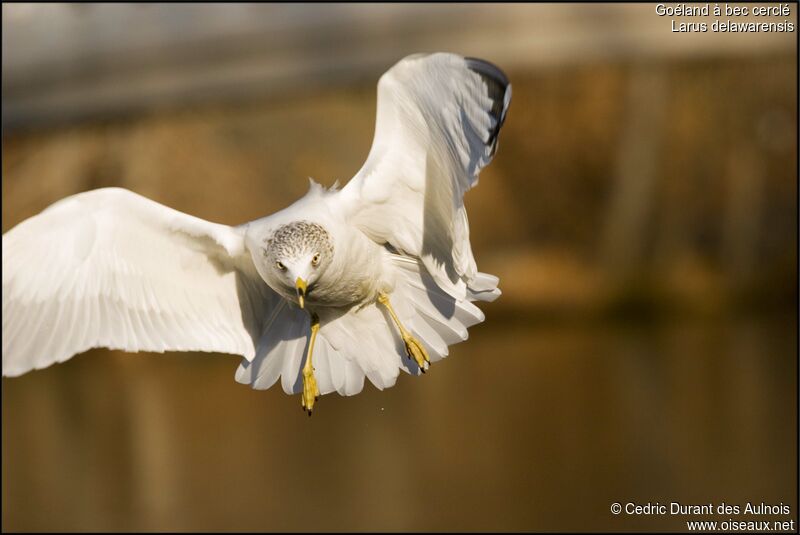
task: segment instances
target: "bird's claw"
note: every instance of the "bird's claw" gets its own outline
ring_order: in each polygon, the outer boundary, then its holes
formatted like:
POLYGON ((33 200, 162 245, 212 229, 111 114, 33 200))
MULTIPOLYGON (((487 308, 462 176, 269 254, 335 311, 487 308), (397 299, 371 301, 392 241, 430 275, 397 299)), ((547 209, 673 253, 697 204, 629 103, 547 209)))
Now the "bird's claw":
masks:
POLYGON ((420 342, 410 334, 405 333, 403 339, 408 357, 414 359, 422 372, 425 373, 428 365, 430 364, 430 360, 426 350, 420 342))
POLYGON ((428 353, 419 340, 416 339, 408 330, 404 328, 397 315, 390 304, 389 298, 385 293, 380 293, 376 300, 385 307, 398 328, 402 339, 405 345, 405 349, 408 357, 413 359, 417 364, 422 373, 425 373, 427 367, 430 363, 428 353))
POLYGON ((307 372, 303 371, 303 391, 301 399, 302 408, 311 416, 315 402, 319 399, 320 394, 315 377, 314 378, 313 370, 307 372))

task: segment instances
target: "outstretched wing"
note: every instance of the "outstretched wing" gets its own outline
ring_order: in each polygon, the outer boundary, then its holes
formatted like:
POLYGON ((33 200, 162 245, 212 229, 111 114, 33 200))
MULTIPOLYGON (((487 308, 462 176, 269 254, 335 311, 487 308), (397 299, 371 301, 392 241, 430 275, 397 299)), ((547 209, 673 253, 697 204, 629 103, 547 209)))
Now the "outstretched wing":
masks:
POLYGON ((2 353, 3 375, 13 376, 69 359, 73 355, 95 346, 132 351, 198 350, 238 354, 252 360, 265 316, 280 300, 258 276, 239 230, 187 215, 123 189, 107 188, 74 195, 58 202, 4 234, 2 241, 2 353))
POLYGON ((383 75, 379 82, 376 126, 373 144, 365 164, 340 193, 352 223, 377 242, 390 244, 398 250, 421 259, 438 284, 454 297, 464 298, 469 291, 492 290, 479 286, 478 275, 470 244, 467 217, 463 201, 463 194, 477 183, 479 171, 490 162, 496 151, 499 131, 505 118, 511 96, 511 87, 505 75, 495 66, 485 61, 444 53, 416 55, 403 59, 383 75))

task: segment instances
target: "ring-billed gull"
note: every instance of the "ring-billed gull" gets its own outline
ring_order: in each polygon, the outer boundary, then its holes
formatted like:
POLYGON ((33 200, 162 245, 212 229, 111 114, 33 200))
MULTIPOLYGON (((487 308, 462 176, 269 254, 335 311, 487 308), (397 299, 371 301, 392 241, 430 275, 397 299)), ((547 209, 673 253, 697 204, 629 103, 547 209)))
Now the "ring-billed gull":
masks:
POLYGON ((3 236, 3 375, 14 376, 59 362, 95 346, 135 351, 207 351, 243 355, 235 380, 258 389, 270 388, 279 378, 286 393, 301 393, 301 405, 310 414, 319 395, 335 391, 347 396, 361 391, 365 375, 379 390, 393 385, 401 369, 417 375, 448 354, 448 345, 467 339, 467 328, 485 319, 473 301, 491 301, 499 295, 497 277, 478 272, 471 248, 463 194, 477 183, 479 171, 492 160, 511 97, 511 87, 501 70, 486 61, 444 53, 412 55, 400 61, 379 79, 375 138, 365 164, 345 187, 326 189, 312 181, 306 196, 275 214, 235 227, 212 223, 177 211, 121 188, 105 188, 69 196, 15 227, 3 236))

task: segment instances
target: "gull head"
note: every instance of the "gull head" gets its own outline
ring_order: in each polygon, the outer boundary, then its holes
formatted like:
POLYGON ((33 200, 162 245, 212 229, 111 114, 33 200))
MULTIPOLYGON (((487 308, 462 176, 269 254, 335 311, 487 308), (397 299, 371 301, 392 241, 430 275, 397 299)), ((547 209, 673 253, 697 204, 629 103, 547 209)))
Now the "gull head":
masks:
POLYGON ((271 280, 277 286, 272 288, 286 295, 295 295, 301 308, 305 307, 306 297, 313 291, 313 287, 333 259, 333 244, 327 231, 319 224, 306 221, 297 221, 279 226, 266 241, 265 255, 267 262, 267 271, 271 280))

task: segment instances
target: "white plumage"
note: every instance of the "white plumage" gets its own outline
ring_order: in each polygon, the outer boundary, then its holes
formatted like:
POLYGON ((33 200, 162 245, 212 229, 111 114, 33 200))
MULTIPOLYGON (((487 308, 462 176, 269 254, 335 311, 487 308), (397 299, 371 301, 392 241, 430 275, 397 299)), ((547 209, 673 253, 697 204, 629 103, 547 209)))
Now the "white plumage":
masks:
POLYGON ((462 195, 477 183, 478 173, 492 159, 512 91, 502 71, 487 62, 448 54, 408 56, 383 75, 378 85, 378 106, 374 142, 364 166, 344 188, 327 190, 313 183, 307 195, 276 214, 236 227, 215 224, 179 212, 121 188, 104 188, 65 198, 3 235, 3 375, 15 376, 65 360, 94 346, 134 351, 213 351, 244 356, 235 379, 258 389, 269 388, 279 380, 287 394, 303 391, 302 369, 309 342, 312 312, 320 321, 313 353, 313 367, 320 393, 358 394, 366 378, 380 389, 392 386, 400 370, 415 374, 425 370, 406 356, 405 345, 386 308, 375 302, 378 295, 388 295, 399 320, 424 347, 432 363, 448 355, 448 345, 467 339, 467 328, 485 319, 472 301, 497 298, 497 278, 477 272, 462 195), (307 307, 302 310, 294 291, 295 278, 308 281, 307 307))

